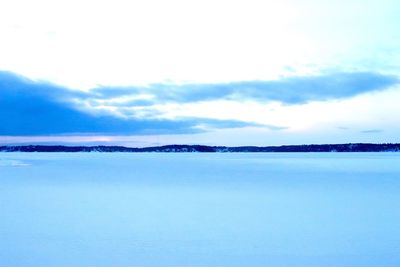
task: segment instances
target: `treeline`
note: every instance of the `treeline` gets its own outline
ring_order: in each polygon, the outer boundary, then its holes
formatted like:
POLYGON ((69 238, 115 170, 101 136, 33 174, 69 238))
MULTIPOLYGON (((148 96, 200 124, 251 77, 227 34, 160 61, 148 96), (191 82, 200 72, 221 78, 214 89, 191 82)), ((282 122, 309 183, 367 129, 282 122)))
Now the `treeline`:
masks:
POLYGON ((295 145, 273 146, 257 147, 259 146, 243 146, 237 147, 215 146, 193 145, 171 145, 152 147, 136 148, 120 146, 72 146, 50 145, 39 145, 17 146, 0 146, 0 151, 3 152, 400 152, 400 144, 394 144, 390 143, 382 144, 354 143, 349 144, 332 144, 310 145, 295 145))

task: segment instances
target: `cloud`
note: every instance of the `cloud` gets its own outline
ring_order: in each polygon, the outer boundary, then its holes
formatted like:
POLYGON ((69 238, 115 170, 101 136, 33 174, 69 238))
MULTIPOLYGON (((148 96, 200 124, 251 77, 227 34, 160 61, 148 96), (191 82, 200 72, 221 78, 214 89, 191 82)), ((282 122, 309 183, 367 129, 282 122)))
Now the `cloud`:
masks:
MULTIPOLYGON (((151 103, 157 104, 161 103, 172 102, 182 103, 215 100, 221 99, 238 100, 277 101, 286 104, 301 104, 313 101, 323 101, 333 99, 339 99, 351 97, 364 93, 383 90, 399 83, 399 79, 394 76, 370 72, 343 72, 321 75, 288 77, 277 80, 265 81, 248 81, 212 84, 153 84, 148 86, 138 87, 127 87, 123 88, 105 87, 97 88, 92 90, 92 97, 101 99, 120 98, 132 96, 145 95, 149 97, 144 104, 148 105, 151 103)), ((120 105, 126 105, 124 102, 120 105)))
POLYGON ((337 127, 337 129, 342 130, 349 130, 349 127, 348 127, 341 126, 337 127))
MULTIPOLYGON (((271 81, 249 81, 214 84, 180 84, 168 83, 129 87, 99 87, 87 92, 75 90, 40 81, 33 81, 9 72, 0 72, 0 135, 25 135, 84 134, 119 135, 140 134, 170 134, 195 133, 224 128, 240 128, 250 126, 263 127, 273 131, 280 131, 288 128, 280 126, 253 123, 257 120, 247 119, 237 120, 235 115, 218 119, 218 114, 197 114, 187 115, 184 104, 199 103, 203 101, 224 100, 231 100, 237 103, 246 100, 256 100, 261 106, 264 102, 275 101, 289 105, 301 104, 313 101, 346 98, 368 92, 384 90, 398 83, 398 78, 392 76, 375 73, 360 72, 356 73, 338 73, 315 76, 289 77, 271 81), (183 108, 177 115, 167 116, 164 109, 170 105, 183 108)), ((226 108, 222 103, 220 109, 226 108)), ((278 120, 274 123, 280 124, 278 120)))
POLYGON ((381 133, 384 131, 381 129, 371 129, 369 130, 364 130, 360 132, 363 133, 370 134, 377 133, 381 133))
POLYGON ((87 113, 78 108, 73 99, 79 98, 83 99, 87 97, 87 93, 72 90, 44 82, 36 82, 8 72, 0 72, 0 135, 41 135, 64 134, 106 134, 110 135, 139 134, 169 134, 192 133, 204 131, 204 128, 229 128, 242 127, 255 124, 231 120, 226 120, 222 121, 209 119, 195 118, 176 120, 119 118, 110 114, 103 114, 87 113), (199 125, 206 126, 202 128, 198 127, 199 125))

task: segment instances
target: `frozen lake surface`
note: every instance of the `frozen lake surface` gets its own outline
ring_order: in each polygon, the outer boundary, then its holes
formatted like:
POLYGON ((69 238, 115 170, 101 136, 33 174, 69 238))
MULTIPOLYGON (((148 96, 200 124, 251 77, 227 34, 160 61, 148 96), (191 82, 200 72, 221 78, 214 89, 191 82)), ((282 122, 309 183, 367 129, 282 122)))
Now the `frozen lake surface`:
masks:
POLYGON ((188 267, 241 267, 322 266, 326 267, 357 266, 400 266, 400 153, 315 153, 203 154, 197 153, 189 154, 59 153, 0 153, 0 267, 48 266, 67 267, 93 266, 188 267))

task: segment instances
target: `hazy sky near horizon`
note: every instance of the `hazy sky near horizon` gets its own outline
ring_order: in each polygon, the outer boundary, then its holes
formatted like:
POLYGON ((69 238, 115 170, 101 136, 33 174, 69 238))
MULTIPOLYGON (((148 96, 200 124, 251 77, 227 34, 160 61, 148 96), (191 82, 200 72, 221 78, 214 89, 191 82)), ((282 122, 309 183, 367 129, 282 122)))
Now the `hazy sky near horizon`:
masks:
POLYGON ((251 0, 193 0, 99 1, 1 0, 0 6, 0 143, 114 143, 137 146, 171 143, 192 143, 234 145, 251 145, 360 142, 400 142, 400 87, 399 83, 400 57, 400 3, 396 0, 293 0, 273 1, 251 0))

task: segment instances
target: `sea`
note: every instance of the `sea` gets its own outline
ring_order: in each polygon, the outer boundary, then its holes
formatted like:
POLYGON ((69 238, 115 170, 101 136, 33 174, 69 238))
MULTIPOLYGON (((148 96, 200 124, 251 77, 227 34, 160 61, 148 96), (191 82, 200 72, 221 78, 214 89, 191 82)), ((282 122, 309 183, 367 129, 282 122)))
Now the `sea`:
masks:
POLYGON ((0 153, 0 267, 50 266, 65 267, 125 267, 284 267, 294 266, 303 267, 355 267, 396 267, 400 266, 400 153, 387 153, 0 153))

